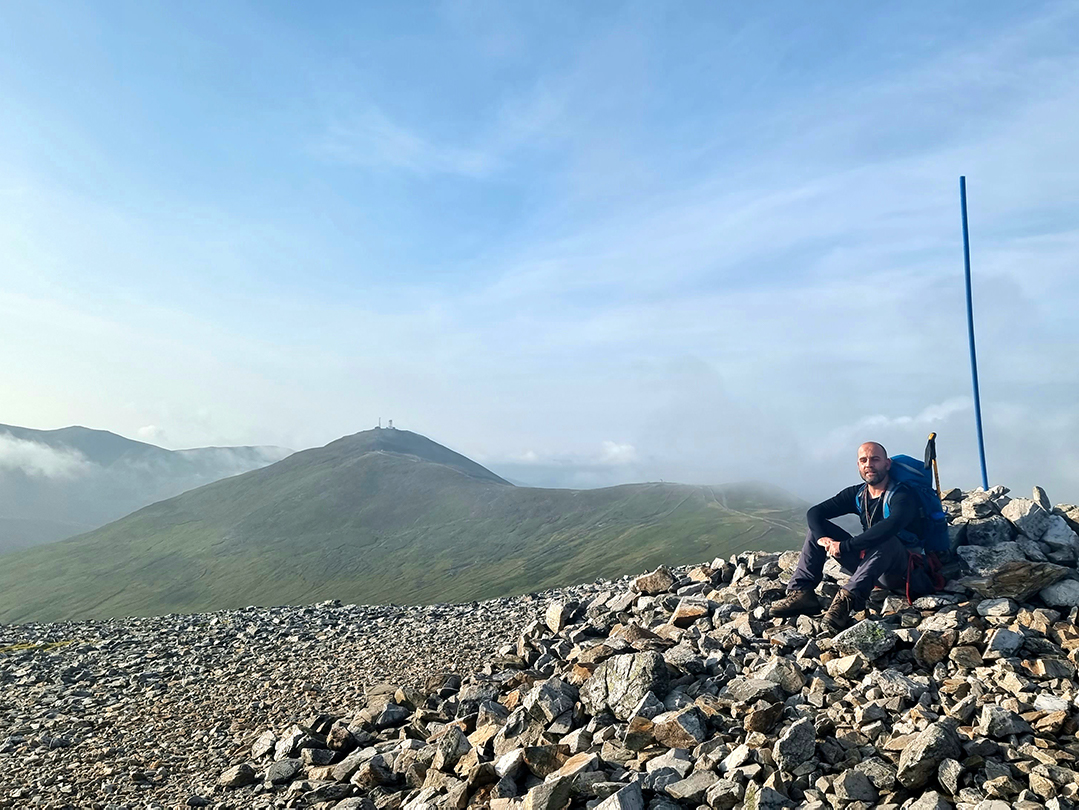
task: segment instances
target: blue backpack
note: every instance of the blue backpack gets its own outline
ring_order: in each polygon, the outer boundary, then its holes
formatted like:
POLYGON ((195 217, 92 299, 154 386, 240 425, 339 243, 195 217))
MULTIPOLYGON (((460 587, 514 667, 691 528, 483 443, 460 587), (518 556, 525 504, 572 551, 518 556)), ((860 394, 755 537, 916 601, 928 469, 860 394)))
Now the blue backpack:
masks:
MULTIPOLYGON (((896 455, 891 458, 892 463, 889 474, 893 483, 904 485, 915 494, 922 513, 921 530, 919 534, 908 531, 900 532, 898 536, 907 547, 913 550, 921 548, 926 552, 944 553, 950 550, 950 540, 947 521, 939 496, 933 484, 932 472, 929 465, 907 455, 896 455)), ((863 484, 856 494, 856 505, 859 515, 863 509, 863 498, 867 487, 863 484)), ((883 517, 889 517, 889 502, 893 488, 888 489, 883 506, 883 517)))

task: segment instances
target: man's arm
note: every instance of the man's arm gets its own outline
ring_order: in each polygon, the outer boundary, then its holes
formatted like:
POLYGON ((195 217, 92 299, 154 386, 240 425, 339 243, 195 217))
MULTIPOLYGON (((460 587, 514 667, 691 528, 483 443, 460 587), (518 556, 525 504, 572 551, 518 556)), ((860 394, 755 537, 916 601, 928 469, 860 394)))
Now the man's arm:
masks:
POLYGON ((870 528, 858 535, 841 543, 841 552, 865 550, 876 546, 907 528, 918 515, 917 506, 914 494, 903 486, 894 491, 889 502, 889 516, 873 523, 870 528))
POLYGON ((856 485, 844 489, 835 496, 810 508, 807 513, 807 523, 814 536, 818 539, 828 535, 828 531, 824 526, 825 522, 839 516, 847 514, 853 514, 857 512, 856 496, 860 486, 856 485))

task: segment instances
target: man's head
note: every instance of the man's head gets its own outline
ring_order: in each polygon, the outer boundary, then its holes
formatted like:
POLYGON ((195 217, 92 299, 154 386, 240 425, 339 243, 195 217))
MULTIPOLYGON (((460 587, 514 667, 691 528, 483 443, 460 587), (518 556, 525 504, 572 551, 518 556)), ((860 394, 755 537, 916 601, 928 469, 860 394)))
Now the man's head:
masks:
POLYGON ((868 484, 877 486, 886 482, 891 465, 891 461, 883 445, 876 442, 866 442, 858 447, 858 467, 861 478, 868 484))

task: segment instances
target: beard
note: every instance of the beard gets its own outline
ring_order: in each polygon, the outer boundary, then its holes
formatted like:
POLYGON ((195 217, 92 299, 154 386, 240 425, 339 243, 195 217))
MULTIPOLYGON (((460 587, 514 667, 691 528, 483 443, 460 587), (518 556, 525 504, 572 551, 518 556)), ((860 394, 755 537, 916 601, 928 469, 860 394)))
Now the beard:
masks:
POLYGON ((864 482, 871 484, 876 484, 880 482, 885 478, 885 474, 883 471, 875 470, 869 470, 860 474, 864 482))

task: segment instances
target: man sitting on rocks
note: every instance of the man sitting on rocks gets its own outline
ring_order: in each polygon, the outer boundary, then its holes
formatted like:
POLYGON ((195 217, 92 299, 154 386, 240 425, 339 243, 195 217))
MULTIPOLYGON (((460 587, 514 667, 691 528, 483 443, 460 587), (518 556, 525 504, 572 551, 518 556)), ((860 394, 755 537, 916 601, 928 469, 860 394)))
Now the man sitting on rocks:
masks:
POLYGON ((838 632, 850 624, 852 614, 863 610, 873 587, 879 582, 886 588, 902 591, 906 584, 909 552, 897 535, 901 532, 919 534, 916 523, 922 519, 917 496, 904 485, 892 483, 889 476, 891 461, 884 447, 876 442, 866 442, 858 448, 858 469, 865 486, 857 485, 846 488, 832 498, 814 506, 807 513, 808 532, 795 570, 787 587, 787 596, 772 605, 770 616, 777 618, 820 613, 821 604, 814 590, 821 582, 827 555, 836 558, 851 579, 837 594, 824 614, 823 621, 831 632, 838 632), (831 521, 833 517, 855 513, 859 514, 863 531, 855 537, 831 521))

